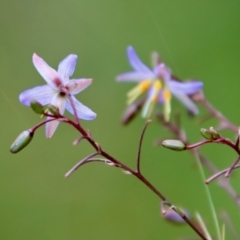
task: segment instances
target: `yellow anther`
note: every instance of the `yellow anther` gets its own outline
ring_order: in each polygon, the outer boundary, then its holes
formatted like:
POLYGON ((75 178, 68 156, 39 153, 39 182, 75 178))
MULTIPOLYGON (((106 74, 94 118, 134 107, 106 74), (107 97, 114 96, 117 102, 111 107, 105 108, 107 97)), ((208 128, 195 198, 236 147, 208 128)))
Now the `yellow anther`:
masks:
POLYGON ((169 100, 171 100, 172 96, 170 91, 167 89, 165 89, 163 95, 164 101, 169 100))
POLYGON ((150 86, 151 82, 150 80, 145 80, 141 82, 135 87, 127 93, 128 99, 127 104, 131 104, 133 102, 143 93, 147 91, 150 86))
POLYGON ((160 80, 156 80, 153 85, 153 88, 158 91, 162 88, 162 84, 160 80))
POLYGON ((147 91, 149 89, 151 82, 150 80, 145 80, 141 82, 140 81, 139 86, 141 90, 141 93, 143 93, 147 91))

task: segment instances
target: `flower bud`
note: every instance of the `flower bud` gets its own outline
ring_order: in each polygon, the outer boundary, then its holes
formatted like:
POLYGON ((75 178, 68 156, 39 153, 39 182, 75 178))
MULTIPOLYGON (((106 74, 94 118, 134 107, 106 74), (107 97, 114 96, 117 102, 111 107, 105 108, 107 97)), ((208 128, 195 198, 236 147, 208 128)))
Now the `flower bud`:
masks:
POLYGON ((212 140, 213 139, 212 134, 210 131, 210 130, 203 128, 201 128, 200 131, 201 135, 206 139, 208 140, 212 140))
POLYGON ((183 218, 172 209, 169 209, 163 216, 165 217, 163 218, 171 222, 178 224, 186 223, 183 218))
POLYGON ((175 224, 183 224, 187 222, 180 216, 187 216, 185 217, 190 218, 189 214, 186 210, 177 208, 172 206, 168 202, 164 201, 165 202, 161 202, 160 207, 161 213, 165 220, 166 220, 175 224))
POLYGON ((186 146, 182 141, 178 140, 173 140, 167 139, 169 140, 165 140, 162 142, 162 146, 163 146, 169 149, 177 151, 182 151, 186 149, 186 146))
POLYGON ((34 100, 32 100, 30 104, 31 107, 34 112, 38 114, 44 114, 44 107, 38 102, 34 100))
POLYGON ((212 127, 210 127, 209 130, 212 135, 212 138, 215 140, 219 138, 220 136, 218 132, 212 127))
POLYGON ((59 113, 59 109, 53 105, 49 104, 46 106, 46 110, 50 111, 54 116, 59 116, 60 114, 59 113))
POLYGON ((34 133, 32 130, 26 130, 22 132, 16 139, 12 144, 10 148, 10 152, 15 153, 19 152, 20 151, 30 143, 33 137, 34 133))
POLYGON ((123 115, 121 121, 123 125, 126 125, 132 121, 140 111, 142 107, 145 102, 145 98, 139 101, 135 102, 128 106, 123 115))

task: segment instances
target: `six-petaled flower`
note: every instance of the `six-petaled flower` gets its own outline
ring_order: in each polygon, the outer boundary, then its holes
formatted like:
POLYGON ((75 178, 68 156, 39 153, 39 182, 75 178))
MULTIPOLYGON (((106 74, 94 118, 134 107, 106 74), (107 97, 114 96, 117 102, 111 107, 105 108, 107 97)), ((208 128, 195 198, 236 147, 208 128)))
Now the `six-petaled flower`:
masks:
MULTIPOLYGON (((21 93, 19 97, 21 103, 27 106, 29 106, 32 100, 35 100, 43 105, 50 104, 58 108, 61 115, 63 115, 65 108, 72 114, 74 114, 74 110, 68 97, 70 95, 74 104, 78 118, 86 120, 91 120, 95 118, 96 114, 90 109, 81 103, 73 96, 79 93, 89 86, 92 82, 92 79, 82 78, 84 79, 69 79, 72 75, 74 71, 77 61, 77 55, 71 54, 61 61, 58 67, 58 72, 52 68, 41 58, 37 54, 33 54, 33 64, 37 70, 47 83, 46 85, 38 86, 27 90, 21 93)), ((59 123, 58 119, 50 122, 46 123, 46 137, 51 138, 55 131, 59 123)))
POLYGON ((147 98, 143 108, 142 115, 144 117, 149 117, 156 103, 164 104, 164 116, 166 121, 169 121, 170 116, 171 108, 170 102, 173 95, 185 105, 188 110, 195 114, 198 114, 198 109, 194 102, 190 99, 189 95, 197 92, 202 89, 203 83, 199 81, 180 82, 173 79, 170 69, 168 69, 164 63, 160 63, 156 65, 152 70, 144 64, 142 62, 137 55, 133 47, 129 46, 127 49, 127 54, 130 64, 134 71, 124 73, 117 76, 118 81, 136 82, 139 84, 134 88, 127 93, 128 99, 127 103, 130 104, 136 100, 141 94, 147 92, 147 98))

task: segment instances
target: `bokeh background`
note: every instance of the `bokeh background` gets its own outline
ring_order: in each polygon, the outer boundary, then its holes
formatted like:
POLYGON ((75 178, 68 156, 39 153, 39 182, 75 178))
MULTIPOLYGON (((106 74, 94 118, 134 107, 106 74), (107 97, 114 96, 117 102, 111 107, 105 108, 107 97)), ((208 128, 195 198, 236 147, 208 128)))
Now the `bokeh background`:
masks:
MULTIPOLYGON (((158 198, 132 176, 126 175, 119 170, 99 163, 86 165, 73 174, 71 178, 65 179, 64 174, 79 160, 93 151, 86 141, 77 146, 72 146, 72 141, 79 135, 70 127, 62 123, 51 140, 45 139, 43 128, 39 129, 30 145, 15 156, 9 152, 9 146, 19 133, 40 121, 39 117, 28 108, 19 103, 18 96, 25 89, 44 84, 44 81, 33 66, 31 58, 34 51, 55 68, 64 57, 73 52, 80 57, 73 77, 90 77, 94 79, 93 84, 85 91, 78 95, 78 99, 99 114, 95 121, 82 121, 83 126, 90 130, 95 138, 104 149, 130 166, 134 166, 139 136, 145 120, 138 117, 130 125, 123 127, 120 122, 121 115, 125 108, 126 93, 134 84, 116 83, 115 78, 117 74, 130 70, 126 55, 126 47, 132 44, 143 61, 150 64, 150 55, 153 50, 160 52, 162 58, 181 79, 193 78, 203 80, 206 97, 236 124, 240 123, 239 99, 240 79, 240 27, 240 1, 234 0, 227 1, 155 0, 122 1, 116 0, 75 0, 29 1, 5 0, 0 3, 0 99, 1 103, 0 146, 0 239, 8 240, 49 239, 78 239, 95 240, 100 239, 131 240, 180 239, 180 237, 192 237, 196 240, 195 233, 187 226, 176 226, 164 221, 160 214, 158 198)), ((194 160, 187 152, 177 153, 153 145, 155 140, 171 137, 169 133, 154 120, 147 130, 142 151, 142 171, 173 203, 186 209, 193 215, 199 211, 212 234, 216 234, 201 177, 194 160)), ((209 186, 218 213, 226 209, 239 233, 239 210, 229 197, 215 182, 209 186)), ((236 157, 234 153, 224 146, 212 145, 203 147, 203 151, 219 169, 227 167, 236 157)), ((174 99, 172 108, 183 113, 182 121, 191 142, 200 139, 199 128, 214 125, 214 121, 207 122, 202 125, 197 125, 195 120, 189 120, 183 107, 174 99)), ((231 184, 240 192, 238 171, 232 175, 231 184)), ((235 137, 225 131, 226 136, 235 137)), ((232 239, 228 232, 227 239, 232 239)))

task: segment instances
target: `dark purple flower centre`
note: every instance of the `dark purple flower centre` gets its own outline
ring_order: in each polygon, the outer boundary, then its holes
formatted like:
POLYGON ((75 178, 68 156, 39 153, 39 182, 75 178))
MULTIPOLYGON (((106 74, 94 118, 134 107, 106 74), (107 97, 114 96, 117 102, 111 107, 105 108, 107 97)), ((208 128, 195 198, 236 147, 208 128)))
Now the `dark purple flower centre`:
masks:
POLYGON ((61 91, 59 94, 61 97, 65 97, 66 95, 66 93, 61 91))

